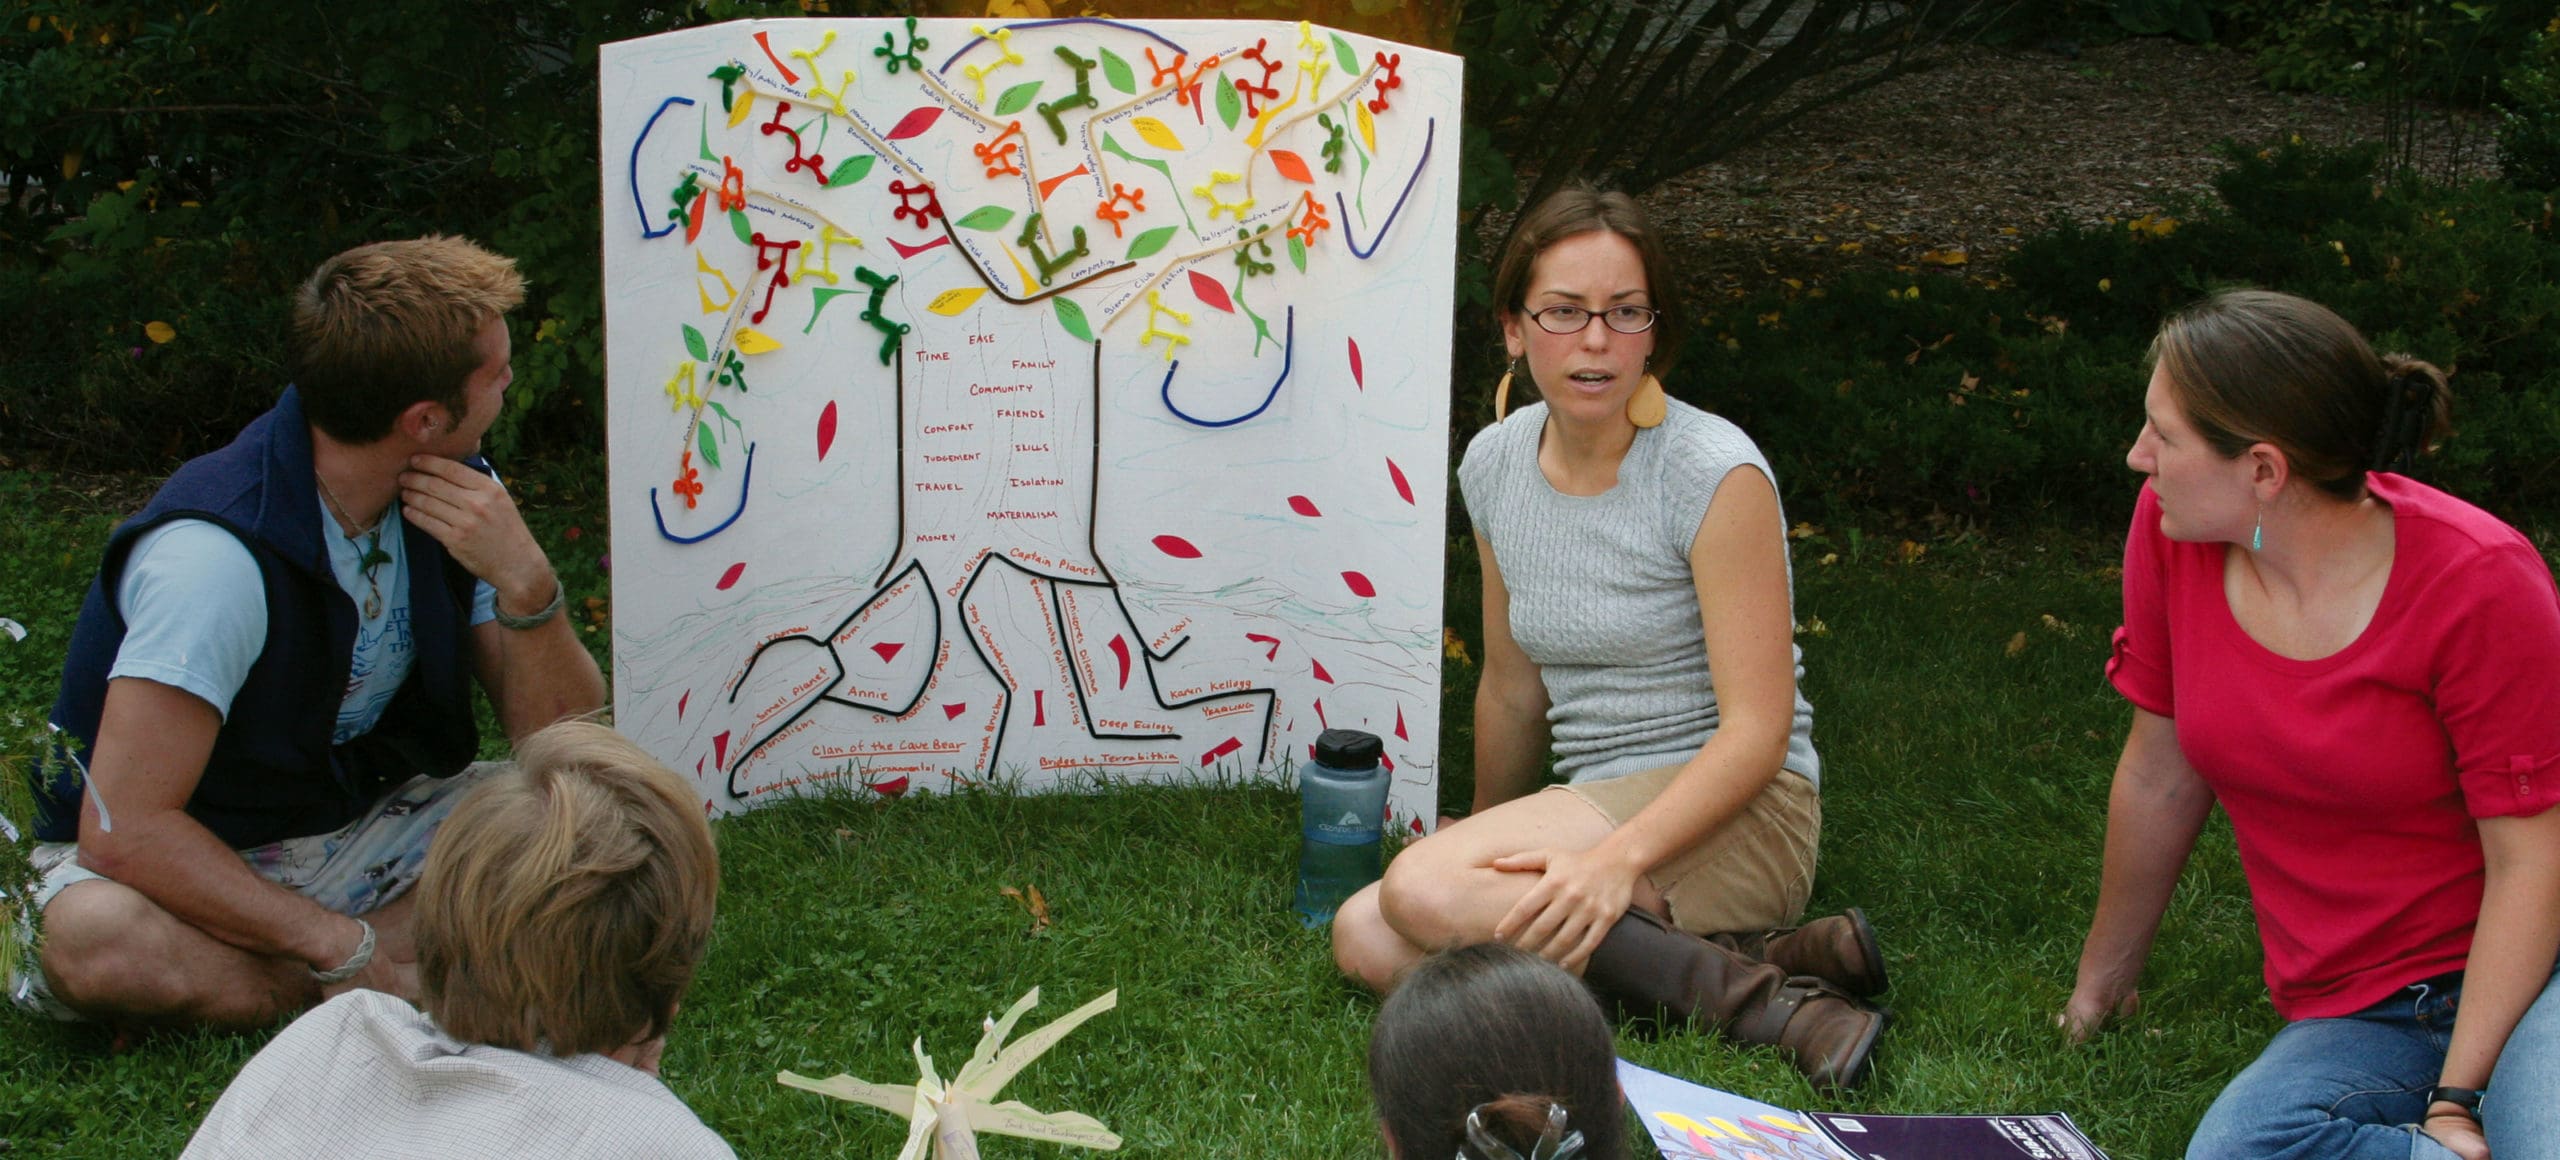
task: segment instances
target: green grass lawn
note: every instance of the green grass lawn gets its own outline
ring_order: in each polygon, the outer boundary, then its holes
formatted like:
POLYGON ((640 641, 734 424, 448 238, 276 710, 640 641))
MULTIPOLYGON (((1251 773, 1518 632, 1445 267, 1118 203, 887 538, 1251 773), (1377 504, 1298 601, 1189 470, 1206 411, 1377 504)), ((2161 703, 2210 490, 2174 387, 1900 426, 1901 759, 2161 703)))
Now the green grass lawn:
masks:
MULTIPOLYGON (((1035 984, 1044 994, 1025 1031, 1115 987, 1121 1001, 1024 1073, 1006 1093, 1039 1108, 1093 1113, 1143 1156, 1351 1157, 1380 1155, 1363 1087, 1361 1059, 1374 1000, 1335 978, 1324 932, 1302 930, 1290 910, 1295 798, 1265 785, 1019 797, 990 793, 882 802, 833 797, 784 804, 717 824, 725 874, 719 930, 665 1058, 665 1079, 745 1156, 890 1156, 904 1135, 898 1117, 776 1086, 777 1069, 905 1083, 917 1035, 948 1073, 975 1044, 980 1022, 1035 984), (1006 887, 1040 889, 1052 922, 1039 932, 1006 887)), ((1799 619, 1825 769, 1826 839, 1815 911, 1868 907, 1891 958, 1896 1015, 1869 1088, 1845 1100, 1817 1098, 1778 1057, 1690 1034, 1621 1044, 1636 1062, 1787 1106, 1900 1111, 2065 1111, 2118 1160, 2175 1156, 2212 1095, 2278 1025, 2259 984, 2254 930, 2226 826, 2209 830, 2166 923, 2138 1019, 2087 1047, 2065 1046, 2054 1029, 2095 892, 2108 779, 2129 711, 2100 678, 2116 607, 2114 530, 1939 541, 1918 557, 1841 529, 1797 544, 1799 619)), ((105 1033, 0 1016, 0 1155, 119 1157, 173 1154, 263 1036, 169 1034, 114 1052, 105 1033)), ((33 630, 25 643, 0 642, 0 720, 40 718, 112 504, 58 478, 0 472, 0 612, 33 630)), ((603 594, 601 501, 588 471, 519 479, 578 601, 603 594)), ((1464 802, 1465 728, 1473 671, 1450 665, 1445 801, 1464 802)), ((1452 561, 1461 637, 1476 641, 1469 562, 1452 561)), ((997 1139, 990 1156, 1066 1156, 1070 1150, 997 1139)))

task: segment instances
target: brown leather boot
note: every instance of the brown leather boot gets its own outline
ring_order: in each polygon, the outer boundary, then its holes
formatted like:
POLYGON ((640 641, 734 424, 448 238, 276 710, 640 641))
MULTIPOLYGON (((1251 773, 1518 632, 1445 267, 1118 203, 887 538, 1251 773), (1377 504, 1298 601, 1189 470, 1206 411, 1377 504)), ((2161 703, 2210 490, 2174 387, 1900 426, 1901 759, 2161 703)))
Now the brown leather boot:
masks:
POLYGON ((1791 975, 1813 975, 1855 996, 1866 999, 1884 991, 1888 985, 1885 963, 1872 926, 1861 908, 1852 908, 1844 913, 1815 920, 1801 926, 1758 933, 1729 933, 1710 936, 1710 941, 1781 968, 1791 975))
POLYGON ((1585 982, 1624 1013, 1642 1017, 1659 1012, 1668 1022, 1699 1022, 1740 1043, 1780 1046, 1818 1088, 1845 1089, 1857 1086, 1865 1077, 1870 1053, 1889 1017, 1815 976, 1790 976, 1779 966, 1753 960, 1702 938, 1672 928, 1648 911, 1632 907, 1604 938, 1585 968, 1585 982))

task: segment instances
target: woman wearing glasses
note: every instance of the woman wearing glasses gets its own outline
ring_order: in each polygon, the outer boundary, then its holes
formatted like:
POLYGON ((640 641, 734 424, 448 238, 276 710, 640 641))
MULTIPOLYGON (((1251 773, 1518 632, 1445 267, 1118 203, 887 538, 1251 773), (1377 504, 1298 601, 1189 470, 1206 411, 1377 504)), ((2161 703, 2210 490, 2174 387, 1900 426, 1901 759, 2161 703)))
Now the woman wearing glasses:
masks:
POLYGON ((1821 819, 1810 707, 1798 691, 1785 528, 1768 463, 1732 423, 1666 397, 1656 376, 1671 369, 1685 321, 1652 231, 1632 198, 1576 185, 1525 214, 1498 266, 1494 290, 1512 369, 1497 389, 1497 413, 1523 370, 1540 398, 1476 436, 1458 472, 1482 560, 1485 660, 1474 719, 1476 792, 1472 816, 1411 847, 1336 915, 1335 956, 1345 972, 1381 990, 1428 951, 1476 942, 1503 941, 1563 964, 1629 1011, 1704 1022, 1741 1041, 1781 1045, 1819 1085, 1854 1086, 1885 1018, 1858 998, 1884 988, 1884 966, 1871 930, 1856 911, 1786 933, 1810 896, 1821 819), (1548 752, 1568 784, 1535 793, 1548 752))

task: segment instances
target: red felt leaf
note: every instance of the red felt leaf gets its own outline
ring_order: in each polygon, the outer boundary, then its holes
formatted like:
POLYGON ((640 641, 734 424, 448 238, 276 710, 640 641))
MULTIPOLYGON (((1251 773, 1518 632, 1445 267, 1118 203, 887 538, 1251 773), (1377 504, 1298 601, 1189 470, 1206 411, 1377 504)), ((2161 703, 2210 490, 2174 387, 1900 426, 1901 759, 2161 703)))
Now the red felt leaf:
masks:
POLYGON ((876 783, 868 783, 868 788, 884 796, 895 797, 903 795, 910 787, 910 779, 903 775, 896 778, 876 783))
POLYGON ((1320 725, 1325 728, 1330 728, 1320 698, 1312 702, 1314 710, 1319 719, 1320 725))
POLYGON ((1314 678, 1327 683, 1333 683, 1333 679, 1320 661, 1311 658, 1312 674, 1314 678))
POLYGON ((831 399, 823 409, 817 425, 817 446, 819 459, 823 461, 830 449, 836 433, 838 416, 837 404, 831 399))
POLYGON ((1361 352, 1355 339, 1347 339, 1348 345, 1350 367, 1355 380, 1355 386, 1365 391, 1365 382, 1361 352))
POLYGON ((966 703, 952 703, 941 706, 946 715, 946 720, 954 720, 968 709, 966 703))
POLYGON ((949 243, 950 239, 948 235, 935 237, 921 245, 910 246, 893 238, 889 239, 890 245, 902 258, 909 258, 949 243))
POLYGON ((798 85, 800 77, 774 52, 769 39, 769 31, 758 31, 753 37, 787 83, 798 85))
POLYGON ((688 245, 693 244, 701 231, 705 219, 704 210, 709 191, 705 190, 697 193, 689 208, 685 238, 688 245))
POLYGON ((1214 765, 1218 759, 1241 749, 1242 744, 1239 739, 1232 736, 1204 753, 1199 764, 1204 767, 1214 765))
POLYGON ((1170 556, 1182 559, 1196 559, 1202 557, 1200 550, 1181 537, 1167 534, 1155 537, 1152 542, 1161 551, 1170 556))
POLYGON ((944 110, 938 105, 920 106, 904 115, 885 137, 889 140, 901 140, 918 136, 930 128, 938 119, 944 110))
POLYGON ((725 754, 726 746, 731 735, 729 731, 724 731, 714 737, 714 762, 725 767, 726 763, 725 754))
POLYGON ((884 643, 871 646, 871 650, 884 662, 890 662, 903 648, 905 644, 901 643, 884 643))
POLYGON ((1383 754, 1380 759, 1383 767, 1388 773, 1393 774, 1395 767, 1392 758, 1383 754))
POLYGON ((1392 482, 1402 499, 1410 505, 1416 502, 1411 486, 1401 469, 1389 458, 1386 462, 1392 482))
POLYGON ((1292 151, 1274 149, 1267 153, 1275 168, 1283 177, 1305 184, 1314 184, 1313 177, 1305 161, 1292 151))
POLYGON ((1395 725, 1393 731, 1399 739, 1410 740, 1404 716, 1399 705, 1396 711, 1395 725))
POLYGON ((1246 639, 1271 646, 1266 650, 1266 661, 1274 659, 1281 643, 1278 638, 1264 634, 1254 633, 1246 633, 1246 639))
POLYGON ((1189 275, 1191 287, 1195 295, 1203 304, 1223 312, 1234 313, 1234 308, 1226 288, 1215 279, 1195 269, 1189 275))
POLYGON ((1423 826, 1418 817, 1413 819, 1409 820, 1409 827, 1414 834, 1419 835, 1423 833, 1423 826))
POLYGON ((1294 495, 1287 498, 1291 508, 1300 515, 1311 517, 1320 517, 1321 513, 1316 506, 1309 498, 1302 495, 1294 495))
POLYGON ((1132 665, 1132 657, 1125 636, 1115 635, 1108 647, 1117 659, 1119 667, 1119 687, 1125 690, 1132 665))
POLYGON ((735 585, 741 576, 746 565, 744 561, 740 561, 729 567, 714 586, 719 590, 725 591, 735 585))
POLYGON ((679 716, 679 720, 681 720, 689 703, 690 692, 688 690, 680 696, 678 710, 679 716))
POLYGON ((1355 595, 1365 598, 1374 597, 1376 593, 1375 586, 1366 576, 1357 571, 1344 571, 1341 576, 1346 585, 1355 595))

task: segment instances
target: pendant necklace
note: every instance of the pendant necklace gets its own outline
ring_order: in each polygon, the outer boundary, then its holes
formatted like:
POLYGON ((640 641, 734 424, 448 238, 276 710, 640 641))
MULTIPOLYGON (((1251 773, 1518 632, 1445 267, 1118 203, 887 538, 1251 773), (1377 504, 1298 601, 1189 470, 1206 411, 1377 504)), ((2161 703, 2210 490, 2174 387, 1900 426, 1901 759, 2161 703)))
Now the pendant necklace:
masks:
MULTIPOLYGON (((379 566, 390 561, 391 555, 381 547, 381 528, 386 519, 379 516, 372 525, 357 531, 341 531, 348 541, 353 544, 360 536, 365 537, 358 568, 368 584, 368 593, 362 608, 363 618, 368 621, 379 618, 384 607, 377 574, 379 566)), ((321 493, 342 528, 352 528, 356 523, 335 496, 326 481, 315 472, 321 493)))

